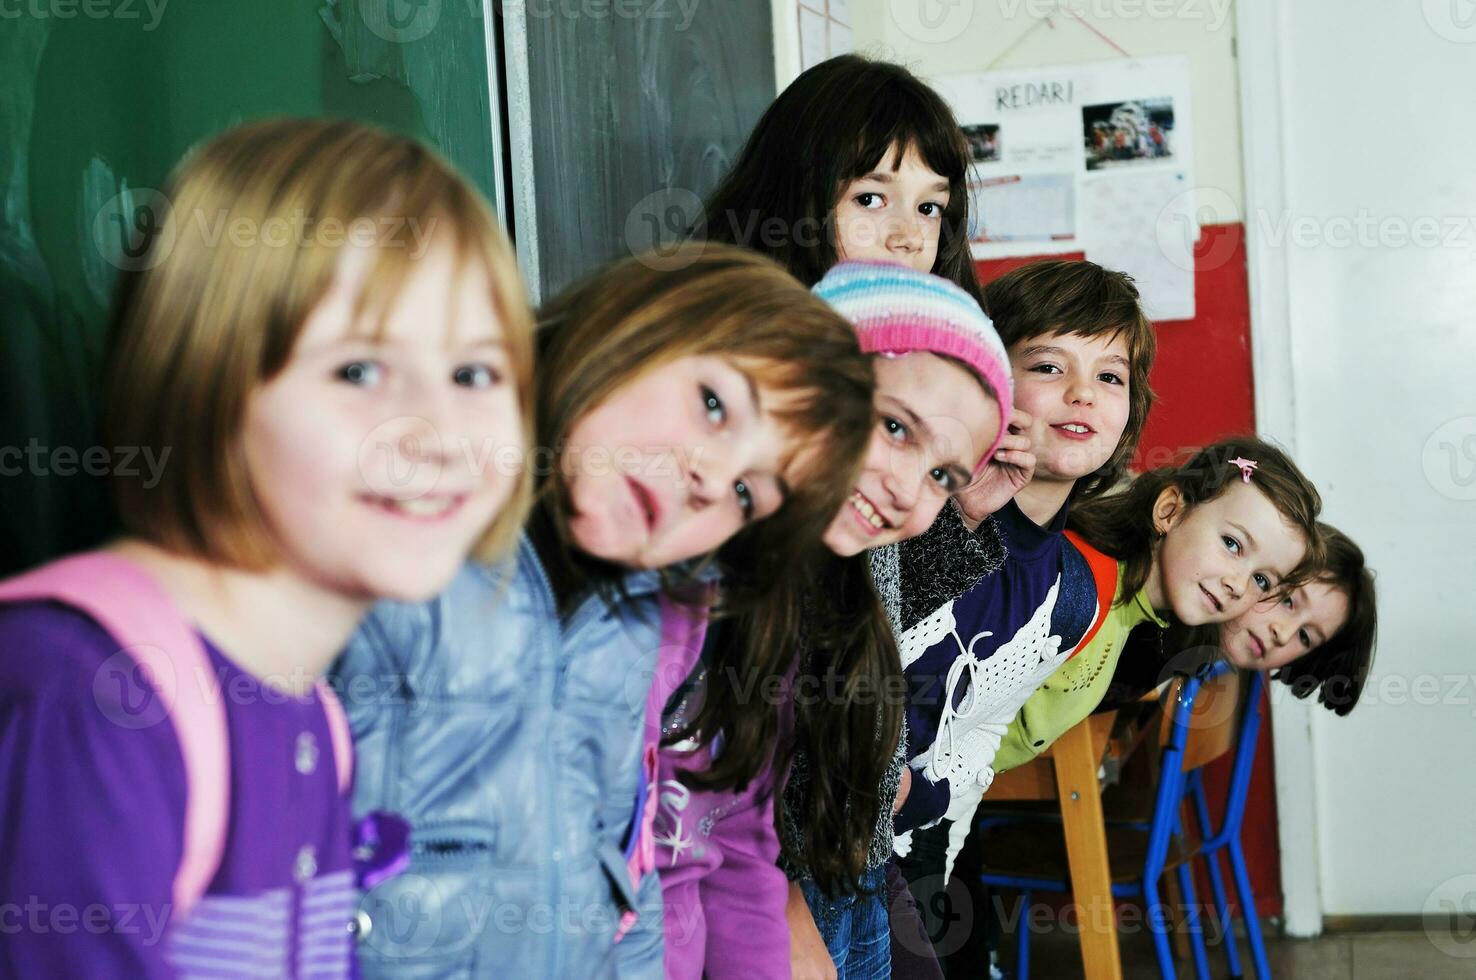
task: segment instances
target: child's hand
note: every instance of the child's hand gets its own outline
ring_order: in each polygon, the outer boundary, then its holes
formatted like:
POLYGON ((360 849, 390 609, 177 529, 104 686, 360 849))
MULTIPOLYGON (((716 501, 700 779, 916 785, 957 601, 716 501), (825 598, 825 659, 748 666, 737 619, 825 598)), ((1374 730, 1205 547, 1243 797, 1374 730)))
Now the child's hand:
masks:
POLYGON ((904 765, 898 792, 892 808, 892 814, 895 816, 900 810, 904 804, 909 793, 912 778, 911 771, 909 766, 904 765))
POLYGON ((804 898, 803 891, 797 883, 791 882, 786 907, 786 917, 790 933, 791 967, 793 980, 837 980, 837 971, 822 937, 819 933, 810 910, 804 898))
POLYGON ((1036 461, 1027 432, 1033 424, 1033 417, 1016 407, 1011 414, 1008 430, 998 449, 975 481, 958 493, 955 498, 966 523, 971 529, 1000 508, 1028 484, 1033 477, 1036 461))

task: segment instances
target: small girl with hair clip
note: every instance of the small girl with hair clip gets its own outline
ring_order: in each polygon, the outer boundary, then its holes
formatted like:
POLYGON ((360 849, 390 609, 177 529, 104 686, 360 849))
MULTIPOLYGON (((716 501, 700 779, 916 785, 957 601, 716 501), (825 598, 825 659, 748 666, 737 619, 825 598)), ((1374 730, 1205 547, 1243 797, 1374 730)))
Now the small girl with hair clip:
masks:
POLYGON ((1289 686, 1296 697, 1305 698, 1316 692, 1320 704, 1342 717, 1356 706, 1372 665, 1377 629, 1375 580, 1357 543, 1336 528, 1324 523, 1318 526, 1326 544, 1326 563, 1309 581, 1257 604, 1238 618, 1207 631, 1174 625, 1166 631, 1145 625, 1134 630, 1112 680, 1111 688, 1098 710, 1119 707, 1137 699, 1167 679, 1175 667, 1175 652, 1215 645, 1232 665, 1241 670, 1271 671, 1271 677, 1289 686))
POLYGON ((924 748, 912 756, 914 787, 908 803, 918 802, 913 818, 922 824, 946 818, 950 830, 938 874, 948 876, 973 824, 973 813, 991 782, 1010 726, 1043 684, 1053 684, 1020 718, 1011 761, 1038 753, 1092 711, 1105 690, 1110 667, 1129 631, 1138 623, 1170 616, 1190 626, 1229 621, 1282 587, 1304 580, 1322 559, 1323 545, 1315 523, 1321 500, 1316 490, 1285 453, 1258 439, 1241 439, 1207 446, 1178 468, 1166 467, 1142 475, 1126 491, 1085 502, 1071 510, 1068 540, 1089 572, 1096 596, 1085 628, 1070 646, 1037 622, 980 658, 973 651, 983 636, 972 623, 956 623, 949 603, 912 627, 900 640, 904 659, 943 652, 952 657, 959 683, 947 686, 934 712, 924 710, 930 702, 913 697, 908 720, 924 748))
POLYGON ((348 792, 352 759, 342 708, 320 678, 376 598, 421 601, 440 591, 476 545, 487 560, 500 559, 525 515, 531 487, 522 473, 468 465, 460 446, 524 452, 531 422, 532 321, 516 268, 492 214, 469 184, 418 143, 343 121, 275 120, 238 127, 207 142, 181 164, 168 187, 172 210, 143 264, 120 281, 106 364, 109 443, 175 451, 157 486, 119 473, 113 490, 124 532, 118 541, 0 584, 0 841, 0 907, 50 910, 0 941, 0 974, 11 977, 351 976, 356 895, 348 792), (433 230, 422 252, 374 234, 391 217, 433 230), (262 233, 212 240, 201 214, 262 233), (368 233, 331 237, 314 230, 331 224, 368 233), (262 232, 296 226, 297 236, 262 232))
POLYGON ((1104 554, 1115 561, 1115 568, 1094 560, 1100 591, 1112 597, 1108 613, 1093 636, 1024 702, 1000 745, 993 765, 998 772, 1029 762, 1095 709, 1105 696, 1129 633, 1142 622, 1159 626, 1206 627, 1232 623, 1260 604, 1305 587, 1325 559, 1324 541, 1316 519, 1321 499, 1287 455, 1260 439, 1229 439, 1203 448, 1178 469, 1164 468, 1142 474, 1127 490, 1083 505, 1073 513, 1072 524, 1079 546, 1090 559, 1104 554))

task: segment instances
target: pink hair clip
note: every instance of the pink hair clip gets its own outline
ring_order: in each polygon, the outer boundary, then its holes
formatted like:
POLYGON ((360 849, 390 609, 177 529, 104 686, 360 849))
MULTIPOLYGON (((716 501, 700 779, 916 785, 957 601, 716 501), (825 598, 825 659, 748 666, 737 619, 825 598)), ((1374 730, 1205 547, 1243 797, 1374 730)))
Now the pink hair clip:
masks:
POLYGON ((1241 470, 1243 482, 1249 483, 1251 479, 1252 473, 1257 467, 1257 462, 1253 460, 1249 460, 1242 457, 1237 457, 1229 461, 1230 465, 1236 466, 1241 470))

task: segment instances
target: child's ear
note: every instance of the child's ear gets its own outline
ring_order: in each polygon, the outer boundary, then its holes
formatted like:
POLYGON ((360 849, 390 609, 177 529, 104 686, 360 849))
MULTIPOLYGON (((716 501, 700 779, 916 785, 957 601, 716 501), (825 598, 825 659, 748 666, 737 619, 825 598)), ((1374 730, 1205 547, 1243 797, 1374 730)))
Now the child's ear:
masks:
POLYGON ((1182 492, 1179 487, 1171 485, 1163 489, 1155 501, 1152 512, 1155 537, 1162 537, 1180 521, 1187 510, 1182 492))

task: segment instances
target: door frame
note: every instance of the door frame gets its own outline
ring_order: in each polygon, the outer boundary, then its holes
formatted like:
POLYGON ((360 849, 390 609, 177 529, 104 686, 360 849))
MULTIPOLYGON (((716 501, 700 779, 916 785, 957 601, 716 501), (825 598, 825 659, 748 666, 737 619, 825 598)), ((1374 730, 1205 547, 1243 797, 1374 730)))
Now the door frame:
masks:
MULTIPOLYGON (((1287 250, 1271 245, 1259 233, 1262 216, 1282 215, 1286 209, 1285 133, 1282 112, 1284 65, 1281 43, 1284 22, 1276 0, 1237 0, 1236 23, 1245 207, 1244 222, 1249 277, 1250 329, 1258 433, 1295 453, 1297 446, 1297 402, 1292 363, 1293 343, 1287 250)), ((1285 932, 1294 937, 1318 936, 1323 929, 1317 787, 1315 765, 1318 726, 1314 724, 1315 703, 1283 695, 1282 685, 1272 685, 1271 707, 1279 845, 1285 932)))

